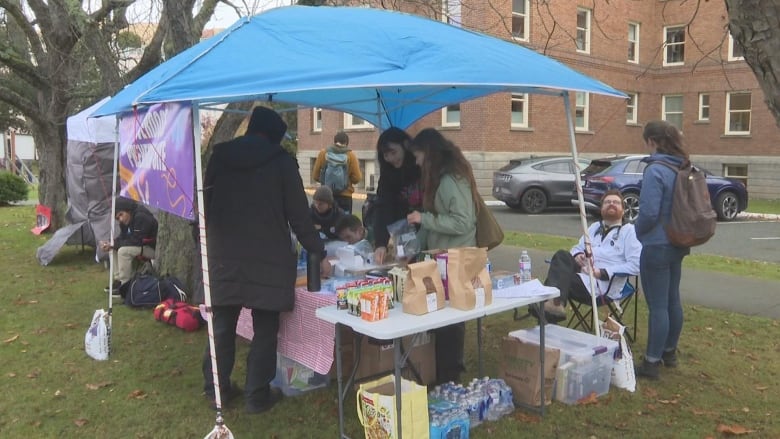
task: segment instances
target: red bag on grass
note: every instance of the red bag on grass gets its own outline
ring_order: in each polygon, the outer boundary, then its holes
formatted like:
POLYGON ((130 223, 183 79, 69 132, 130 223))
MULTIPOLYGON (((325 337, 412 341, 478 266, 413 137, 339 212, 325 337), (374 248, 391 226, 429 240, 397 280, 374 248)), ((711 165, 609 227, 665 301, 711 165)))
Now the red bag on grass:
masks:
POLYGON ((189 332, 198 330, 205 322, 201 315, 198 307, 189 304, 183 301, 179 301, 169 298, 162 302, 154 308, 154 316, 156 320, 175 326, 185 331, 189 332))

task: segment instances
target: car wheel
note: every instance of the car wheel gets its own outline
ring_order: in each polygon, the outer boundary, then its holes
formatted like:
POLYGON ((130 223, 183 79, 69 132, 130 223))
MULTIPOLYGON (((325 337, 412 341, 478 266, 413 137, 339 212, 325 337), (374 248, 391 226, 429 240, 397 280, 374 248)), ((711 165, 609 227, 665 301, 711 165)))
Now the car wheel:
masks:
POLYGON ((634 223, 637 218, 639 214, 639 195, 632 192, 628 192, 623 194, 624 212, 624 222, 629 223, 634 223))
POLYGON ((732 192, 724 192, 717 197, 716 205, 715 209, 719 220, 726 221, 733 221, 737 216, 739 208, 739 201, 736 195, 732 192))
POLYGON ((524 192, 520 200, 523 211, 530 214, 538 214, 545 210, 547 206, 547 196, 543 190, 536 188, 530 188, 524 192))

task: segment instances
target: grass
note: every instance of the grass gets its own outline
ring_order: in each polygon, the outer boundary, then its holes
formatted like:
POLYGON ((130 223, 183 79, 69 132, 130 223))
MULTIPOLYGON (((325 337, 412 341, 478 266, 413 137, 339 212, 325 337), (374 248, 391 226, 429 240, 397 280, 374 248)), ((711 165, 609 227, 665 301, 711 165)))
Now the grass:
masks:
MULTIPOLYGON (((31 206, 0 208, 0 313, 0 382, 5 393, 0 402, 0 437, 69 438, 201 438, 213 429, 214 415, 202 395, 201 359, 206 345, 206 330, 190 334, 154 321, 151 311, 114 307, 113 355, 108 362, 93 361, 84 354, 84 335, 94 309, 106 306, 102 288, 109 277, 101 265, 93 263, 90 251, 81 253, 77 247, 66 247, 48 267, 39 266, 34 253, 50 236, 37 237, 28 232, 35 218, 31 206)), ((680 346, 680 368, 666 371, 658 383, 640 381, 636 394, 613 388, 594 404, 570 406, 554 402, 543 419, 521 409, 495 423, 488 423, 471 431, 472 438, 565 437, 624 438, 682 438, 729 437, 717 430, 752 431, 749 437, 780 437, 780 423, 775 422, 780 406, 777 365, 780 360, 780 321, 747 316, 705 308, 686 306, 686 324, 680 346)), ((295 398, 288 398, 266 415, 244 415, 241 405, 226 411, 225 421, 237 438, 338 438, 335 384, 295 398)), ((510 312, 484 320, 485 374, 497 375, 500 338, 511 330, 530 325, 530 321, 514 322, 510 312)), ((468 324, 466 381, 476 372, 475 324, 468 324)), ((356 439, 363 436, 355 414, 353 393, 346 400, 347 433, 356 439)), ((241 383, 245 374, 246 343, 240 343, 234 376, 241 383)), ((644 301, 640 299, 639 341, 633 346, 636 353, 644 352, 643 335, 646 327, 644 301)))
POLYGON ((748 211, 755 213, 776 214, 780 214, 780 200, 753 199, 750 199, 748 203, 748 211))

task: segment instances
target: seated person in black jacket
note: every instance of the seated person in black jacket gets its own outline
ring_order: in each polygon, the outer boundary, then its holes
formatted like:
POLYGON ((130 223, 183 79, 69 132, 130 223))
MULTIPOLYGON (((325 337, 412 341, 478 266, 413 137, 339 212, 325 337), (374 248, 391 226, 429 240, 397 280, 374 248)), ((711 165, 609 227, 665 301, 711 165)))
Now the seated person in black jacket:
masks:
POLYGON ((313 196, 313 202, 310 209, 311 217, 315 227, 321 234, 324 239, 331 240, 337 240, 338 238, 335 227, 339 219, 345 215, 344 211, 336 205, 331 188, 327 186, 320 186, 315 192, 313 196))
POLYGON ((129 281, 133 274, 133 261, 140 255, 148 259, 153 259, 155 255, 155 250, 158 227, 158 223, 149 210, 129 199, 119 197, 116 201, 116 216, 120 229, 119 235, 114 239, 113 244, 101 240, 100 247, 104 251, 114 250, 114 259, 118 265, 114 275, 113 290, 117 291, 121 285, 129 281))

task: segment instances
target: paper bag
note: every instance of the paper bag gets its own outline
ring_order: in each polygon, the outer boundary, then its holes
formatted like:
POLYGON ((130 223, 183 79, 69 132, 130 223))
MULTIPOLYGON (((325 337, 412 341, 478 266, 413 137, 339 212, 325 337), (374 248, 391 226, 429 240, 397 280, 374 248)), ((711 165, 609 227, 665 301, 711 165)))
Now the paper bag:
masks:
POLYGON ((449 249, 447 259, 447 266, 449 293, 449 303, 454 309, 467 310, 483 307, 492 303, 492 281, 486 267, 487 259, 487 252, 486 248, 469 247, 449 249))
MULTIPOLYGON (((366 439, 398 439, 394 375, 389 375, 370 382, 361 384, 356 393, 357 401, 357 413, 361 424, 364 428, 366 439)), ((402 379, 401 384, 402 399, 401 397, 402 436, 406 438, 419 438, 426 439, 430 438, 428 411, 427 390, 425 386, 419 385, 413 381, 402 379)))
MULTIPOLYGON (((513 337, 503 337, 499 375, 512 389, 515 402, 531 406, 538 407, 540 403, 540 394, 541 390, 540 375, 541 371, 539 345, 525 342, 513 337)), ((545 348, 544 366, 545 388, 545 406, 551 403, 553 390, 555 383, 560 354, 560 350, 556 348, 545 348)))
POLYGON ((432 260, 409 264, 408 267, 409 273, 404 288, 404 292, 402 300, 402 308, 403 312, 416 315, 421 315, 441 309, 445 306, 445 299, 443 286, 436 262, 432 260))
POLYGON ((108 359, 109 351, 109 330, 107 324, 107 313, 104 309, 99 309, 94 312, 90 326, 85 335, 85 352, 91 357, 96 360, 103 361, 108 359))

